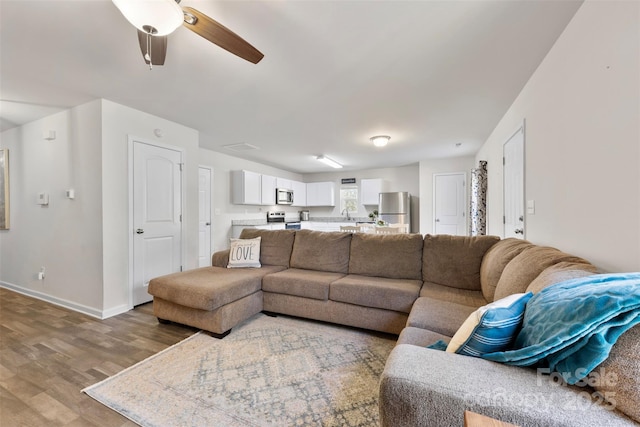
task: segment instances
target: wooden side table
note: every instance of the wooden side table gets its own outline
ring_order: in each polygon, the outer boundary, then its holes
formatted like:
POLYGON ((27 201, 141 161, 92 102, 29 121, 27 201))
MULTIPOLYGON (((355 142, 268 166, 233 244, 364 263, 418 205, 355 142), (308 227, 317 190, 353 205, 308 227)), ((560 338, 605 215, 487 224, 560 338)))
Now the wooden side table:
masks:
POLYGON ((518 427, 513 424, 508 423, 493 419, 493 418, 470 411, 464 411, 464 427, 518 427))

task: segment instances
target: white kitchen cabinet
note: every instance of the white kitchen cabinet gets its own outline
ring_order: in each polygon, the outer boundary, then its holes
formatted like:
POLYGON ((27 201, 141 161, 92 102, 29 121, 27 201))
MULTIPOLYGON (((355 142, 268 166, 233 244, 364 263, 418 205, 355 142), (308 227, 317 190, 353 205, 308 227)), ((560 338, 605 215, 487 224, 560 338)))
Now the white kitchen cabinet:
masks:
POLYGON ((292 188, 292 181, 288 179, 278 178, 280 177, 276 178, 276 187, 279 188, 291 190, 292 188))
POLYGON ((292 206, 297 207, 303 207, 307 206, 307 186, 305 183, 297 181, 292 181, 293 198, 293 202, 292 206))
POLYGON ((313 183, 307 183, 307 206, 311 207, 314 206, 335 206, 335 182, 315 182, 313 183))
POLYGON ((361 199, 361 205, 379 205, 379 193, 384 192, 383 185, 383 179, 361 179, 360 185, 361 199))
POLYGON ((276 197, 275 193, 276 185, 276 177, 267 175, 261 175, 261 205, 276 205, 276 197))
POLYGON ((262 185, 261 178, 261 174, 244 170, 236 170, 231 172, 232 188, 232 203, 237 204, 260 205, 262 204, 261 189, 262 185))

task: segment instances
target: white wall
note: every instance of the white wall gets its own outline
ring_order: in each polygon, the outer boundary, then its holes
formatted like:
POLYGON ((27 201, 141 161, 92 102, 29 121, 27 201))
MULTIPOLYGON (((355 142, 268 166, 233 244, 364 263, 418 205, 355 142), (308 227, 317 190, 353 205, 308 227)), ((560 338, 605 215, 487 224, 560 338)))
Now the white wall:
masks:
POLYGON ((469 192, 470 172, 476 165, 473 157, 459 157, 455 158, 420 161, 419 166, 420 202, 420 216, 419 221, 420 233, 425 234, 432 234, 434 221, 433 216, 434 212, 433 197, 433 174, 446 173, 465 172, 467 180, 467 195, 464 199, 468 201, 470 196, 469 192))
POLYGON ((526 118, 525 148, 526 152, 526 199, 535 201, 535 214, 526 216, 526 238, 534 243, 554 246, 564 251, 584 257, 606 271, 640 271, 640 3, 629 1, 596 1, 588 0, 581 7, 477 155, 476 160, 487 160, 489 165, 489 218, 488 231, 492 234, 502 234, 502 169, 490 166, 500 163, 503 144, 526 118))
POLYGON ((10 149, 10 198, 11 220, 10 229, 0 231, 0 261, 3 285, 27 294, 47 299, 100 317, 103 302, 102 293, 101 160, 101 127, 100 123, 101 105, 98 100, 1 133, 0 147, 10 149), (49 193, 49 206, 42 206, 35 204, 39 192, 49 193), (56 140, 50 141, 43 140, 43 131, 55 130, 56 140), (75 200, 67 199, 65 193, 67 189, 75 189, 75 200), (37 280, 41 266, 45 266, 45 280, 37 280))
MULTIPOLYGON (((368 169, 357 171, 347 171, 329 172, 309 174, 304 175, 304 182, 325 182, 334 181, 336 190, 336 207, 315 207, 309 208, 311 216, 329 217, 333 216, 337 217, 341 216, 339 197, 339 191, 342 185, 340 179, 347 178, 356 178, 356 183, 359 188, 361 179, 374 179, 379 178, 384 180, 386 186, 383 190, 389 192, 406 191, 410 193, 412 197, 411 218, 413 232, 418 226, 418 220, 420 213, 419 168, 417 163, 401 167, 389 168, 368 169)), ((374 207, 359 205, 357 214, 350 214, 355 217, 367 217, 374 207)))
POLYGON ((198 259, 198 166, 200 162, 198 144, 199 138, 197 130, 106 100, 102 100, 102 187, 103 197, 102 226, 103 231, 104 309, 108 316, 126 310, 130 307, 129 248, 129 240, 133 229, 129 222, 129 179, 128 175, 129 153, 129 135, 145 141, 154 142, 184 149, 183 196, 183 230, 184 256, 183 265, 185 269, 196 268, 198 259), (155 136, 154 129, 160 129, 164 135, 160 138, 155 136))
POLYGON ((212 202, 212 230, 213 236, 212 240, 213 252, 228 248, 231 235, 231 221, 242 219, 266 219, 266 212, 270 210, 279 210, 295 215, 299 208, 283 206, 266 206, 236 205, 231 203, 231 187, 230 172, 234 170, 247 170, 258 173, 299 181, 303 181, 302 175, 286 171, 254 162, 200 148, 198 161, 199 165, 212 167, 214 183, 212 202))

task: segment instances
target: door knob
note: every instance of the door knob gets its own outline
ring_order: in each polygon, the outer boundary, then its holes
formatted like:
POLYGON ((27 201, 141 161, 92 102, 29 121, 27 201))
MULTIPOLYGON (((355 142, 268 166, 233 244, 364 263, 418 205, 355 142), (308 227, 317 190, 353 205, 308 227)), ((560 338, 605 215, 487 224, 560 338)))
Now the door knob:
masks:
POLYGON ((144 230, 140 228, 138 228, 137 230, 136 228, 136 233, 139 234, 143 234, 144 232, 144 230))
POLYGON ((523 222, 524 220, 524 216, 520 216, 519 219, 520 222, 523 222))
POLYGON ((440 219, 437 219, 434 221, 439 222, 440 222, 440 219))
POLYGON ((516 234, 523 234, 524 232, 524 230, 522 229, 515 229, 514 232, 516 234))
POLYGON ((210 222, 205 222, 207 223, 204 225, 209 226, 212 224, 210 222))

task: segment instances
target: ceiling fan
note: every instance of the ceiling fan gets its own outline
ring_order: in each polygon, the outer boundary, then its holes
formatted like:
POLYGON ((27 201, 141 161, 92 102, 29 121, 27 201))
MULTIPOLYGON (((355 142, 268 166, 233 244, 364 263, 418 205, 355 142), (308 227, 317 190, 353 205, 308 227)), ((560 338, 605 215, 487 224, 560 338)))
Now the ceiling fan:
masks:
POLYGON ((116 6, 129 22, 138 29, 138 39, 145 62, 151 67, 155 65, 163 65, 165 60, 167 47, 167 36, 178 28, 181 24, 190 30, 231 53, 252 63, 257 64, 264 56, 261 52, 232 31, 206 15, 193 8, 187 7, 182 8, 179 4, 180 0, 112 0, 116 6))

